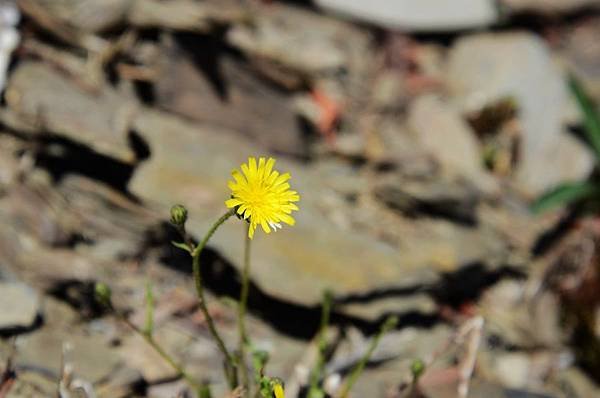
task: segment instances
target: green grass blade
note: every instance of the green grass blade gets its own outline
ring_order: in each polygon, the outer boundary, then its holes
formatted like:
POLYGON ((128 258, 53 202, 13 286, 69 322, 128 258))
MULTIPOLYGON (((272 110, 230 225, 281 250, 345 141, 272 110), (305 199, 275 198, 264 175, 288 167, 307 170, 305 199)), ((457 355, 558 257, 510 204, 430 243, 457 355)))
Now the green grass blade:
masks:
POLYGON ((531 211, 536 214, 539 214, 550 209, 561 206, 570 204, 583 199, 587 198, 591 196, 600 194, 600 187, 592 183, 583 181, 585 182, 566 183, 562 184, 540 196, 531 206, 531 211))
POLYGON ((583 115, 584 121, 584 130, 587 138, 592 146, 598 160, 600 161, 600 115, 596 109, 594 103, 586 92, 581 83, 572 75, 569 78, 569 86, 583 115))
POLYGON ((152 336, 154 329, 154 312, 155 302, 151 283, 148 281, 146 285, 146 294, 145 298, 146 304, 146 315, 145 324, 143 330, 144 333, 149 336, 152 336))

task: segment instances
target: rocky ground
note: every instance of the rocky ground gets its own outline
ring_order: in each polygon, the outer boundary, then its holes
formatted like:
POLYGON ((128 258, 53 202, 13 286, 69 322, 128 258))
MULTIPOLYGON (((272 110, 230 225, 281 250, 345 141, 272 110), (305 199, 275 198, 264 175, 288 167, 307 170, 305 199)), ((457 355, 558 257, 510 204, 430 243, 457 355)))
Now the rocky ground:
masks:
MULTIPOLYGON (((286 380, 286 397, 300 397, 314 356, 322 292, 330 288, 334 294, 331 332, 337 346, 326 366, 329 375, 343 374, 358 360, 386 315, 397 314, 401 322, 381 342, 352 397, 405 397, 413 360, 420 357, 429 365, 419 384, 424 397, 454 397, 469 359, 476 358, 470 384, 470 397, 600 397, 600 323, 598 312, 600 230, 597 219, 559 210, 535 217, 528 209, 533 198, 562 181, 584 179, 594 170, 594 157, 581 139, 581 117, 565 83, 567 71, 576 74, 593 96, 600 99, 600 2, 596 0, 465 0, 389 1, 349 1, 125 0, 21 0, 0 2, 0 67, 7 66, 0 116, 0 320, 0 397, 72 396, 103 397, 186 397, 187 385, 143 340, 104 311, 93 298, 94 282, 105 282, 112 287, 115 304, 137 324, 143 324, 146 283, 151 283, 156 295, 156 338, 196 376, 213 384, 216 398, 226 394, 217 351, 198 308, 188 258, 169 244, 177 236, 168 222, 169 206, 181 202, 190 210, 190 232, 198 239, 224 210, 229 173, 250 155, 275 154, 280 170, 289 170, 302 197, 295 227, 254 239, 249 327, 254 344, 270 352, 269 373, 286 380)), ((229 344, 236 345, 235 299, 239 296, 243 227, 231 221, 216 234, 203 261, 211 311, 229 344)))

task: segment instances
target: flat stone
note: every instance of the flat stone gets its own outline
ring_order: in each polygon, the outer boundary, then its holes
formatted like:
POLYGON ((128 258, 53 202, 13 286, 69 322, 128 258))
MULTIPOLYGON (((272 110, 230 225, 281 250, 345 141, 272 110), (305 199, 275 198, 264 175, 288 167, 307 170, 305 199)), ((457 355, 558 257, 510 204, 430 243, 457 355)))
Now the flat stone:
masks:
POLYGON ((168 40, 163 47, 163 63, 164 77, 157 81, 155 87, 155 99, 157 107, 205 124, 209 124, 230 129, 250 138, 266 148, 277 152, 299 156, 307 156, 308 147, 303 132, 298 123, 298 116, 288 95, 267 82, 253 68, 251 64, 225 53, 214 40, 207 40, 199 43, 197 37, 192 40, 168 40), (202 70, 208 62, 203 58, 209 58, 218 64, 220 84, 215 84, 214 78, 202 70), (194 50, 207 47, 201 60, 195 56, 194 50))
POLYGON ((527 386, 527 383, 530 378, 529 372, 532 366, 530 357, 524 353, 507 353, 500 355, 499 353, 495 359, 495 372, 502 385, 511 388, 523 388, 527 386))
POLYGON ((13 398, 49 397, 53 397, 56 396, 57 390, 57 380, 53 380, 45 375, 35 372, 26 371, 22 372, 19 372, 14 384, 10 389, 8 397, 13 398))
POLYGON ((380 184, 375 190, 376 197, 391 208, 402 212, 410 216, 429 216, 446 218, 473 225, 477 219, 477 205, 481 195, 475 188, 465 183, 440 180, 424 181, 417 180, 409 181, 394 179, 380 184))
POLYGON ((548 13, 573 12, 587 7, 596 8, 600 7, 600 1, 596 0, 502 0, 502 2, 510 11, 515 12, 531 11, 541 13, 548 13))
POLYGON ((6 98, 9 110, 17 115, 20 121, 32 124, 43 123, 43 129, 86 145, 103 154, 125 161, 133 161, 134 155, 128 144, 127 137, 129 120, 135 111, 137 105, 132 99, 128 99, 107 86, 98 92, 78 86, 64 74, 40 62, 26 62, 19 65, 11 75, 6 90, 6 98))
POLYGON ((0 282, 0 297, 3 297, 0 301, 0 330, 26 329, 33 326, 40 313, 40 307, 39 297, 36 291, 24 284, 16 282, 0 282))
MULTIPOLYGON (((428 265, 451 272, 461 265, 473 262, 501 262, 506 254, 506 248, 493 230, 469 228, 441 220, 398 221, 388 213, 360 212, 369 227, 354 227, 346 219, 357 221, 356 208, 333 190, 336 173, 324 175, 318 169, 280 158, 276 166, 278 170, 291 171, 291 186, 301 194, 300 211, 295 213, 296 225, 268 235, 259 231, 253 241, 252 279, 267 293, 302 303, 313 304, 320 302, 322 291, 328 288, 341 295, 387 288, 401 282, 415 271, 428 265), (372 229, 389 224, 399 238, 400 244, 390 244, 379 239, 372 229), (336 211, 332 213, 329 203, 333 194, 336 211)), ((201 237, 215 220, 226 211, 223 201, 231 195, 226 185, 232 170, 247 160, 248 155, 262 155, 264 151, 228 131, 193 124, 177 117, 156 111, 143 111, 134 122, 135 128, 149 143, 153 157, 140 165, 130 181, 131 192, 144 200, 152 201, 166 218, 173 203, 183 203, 189 210, 189 230, 197 237, 201 237)), ((226 222, 211 239, 210 246, 217 249, 234 267, 239 267, 243 256, 244 225, 234 218, 226 222)), ((364 190, 363 179, 347 173, 344 184, 347 188, 354 177, 356 187, 364 190)))
POLYGON ((43 7, 50 16, 59 20, 64 23, 86 32, 97 32, 111 28, 125 20, 126 14, 131 5, 131 1, 117 0, 85 0, 83 3, 77 0, 63 0, 59 1, 49 0, 34 0, 38 7, 43 7))
POLYGON ((586 374, 580 369, 576 367, 571 367, 559 375, 559 382, 564 392, 572 393, 574 392, 576 397, 589 397, 600 396, 600 387, 586 374))
POLYGON ((538 37, 528 33, 488 33, 461 37, 450 50, 447 78, 447 84, 456 101, 464 112, 472 112, 503 99, 513 98, 517 105, 521 129, 521 155, 518 162, 515 179, 523 189, 536 195, 565 180, 580 180, 586 177, 593 166, 593 158, 588 149, 564 132, 564 110, 568 108, 569 96, 566 87, 563 73, 554 65, 546 44, 538 37))
POLYGON ((352 73, 352 64, 357 56, 364 57, 366 51, 370 49, 365 47, 369 42, 369 35, 364 31, 352 25, 310 12, 298 7, 293 7, 280 3, 268 4, 268 8, 259 8, 252 25, 240 24, 232 27, 227 34, 227 42, 252 56, 273 61, 290 70, 301 72, 310 75, 329 73, 339 71, 343 69, 352 73))
MULTIPOLYGON (((349 235, 323 216, 319 202, 328 191, 323 189, 327 185, 317 173, 307 172, 300 164, 280 159, 276 166, 278 170, 289 170, 292 175, 292 187, 301 193, 301 210, 296 214, 297 225, 267 236, 260 231, 253 241, 253 251, 256 255, 252 271, 257 283, 268 292, 286 296, 300 302, 319 302, 324 288, 332 288, 341 294, 352 291, 373 289, 394 280, 400 280, 405 273, 396 249, 358 231, 349 235)), ((181 203, 188 206, 190 217, 190 230, 200 237, 218 216, 226 211, 224 201, 230 194, 226 184, 232 169, 237 167, 251 155, 260 155, 263 151, 228 132, 198 127, 163 113, 149 112, 139 117, 135 124, 150 144, 153 153, 152 160, 140 166, 133 177, 129 188, 140 197, 150 199, 161 206, 166 216, 172 203, 181 203)), ((211 240, 211 245, 217 248, 237 267, 243 254, 243 224, 234 219, 225 224, 211 240)))
POLYGON ((96 335, 86 335, 72 329, 66 330, 58 330, 50 328, 44 328, 35 333, 26 335, 19 339, 15 361, 18 366, 29 367, 33 366, 60 375, 61 363, 63 356, 63 346, 66 350, 65 360, 71 366, 76 375, 91 383, 95 383, 109 376, 120 363, 120 359, 115 351, 111 349, 103 337, 96 335))
MULTIPOLYGON (((145 381, 151 384, 174 377, 178 374, 142 337, 136 334, 129 334, 124 340, 118 351, 123 360, 129 367, 139 370, 145 381)), ((156 330, 154 337, 164 350, 176 360, 181 363, 188 362, 185 366, 190 373, 194 374, 193 369, 189 367, 189 362, 200 358, 209 359, 215 361, 219 354, 213 342, 203 337, 195 340, 192 335, 174 327, 165 327, 156 330)), ((212 379, 219 378, 222 371, 221 366, 215 366, 211 373, 206 373, 209 367, 202 368, 205 378, 212 379)))
POLYGON ((485 27, 497 23, 499 16, 498 9, 493 1, 487 0, 454 0, 450 2, 443 0, 422 0, 418 1, 406 0, 375 0, 367 2, 359 0, 317 0, 317 4, 324 8, 343 14, 362 21, 370 22, 385 28, 422 32, 426 31, 433 32, 453 31, 485 27))
POLYGON ((416 141, 440 163, 443 168, 452 173, 468 177, 476 182, 486 179, 482 167, 482 157, 477 139, 474 131, 460 115, 460 111, 451 104, 432 94, 428 94, 419 97, 412 102, 409 111, 408 123, 409 127, 415 135, 416 141))

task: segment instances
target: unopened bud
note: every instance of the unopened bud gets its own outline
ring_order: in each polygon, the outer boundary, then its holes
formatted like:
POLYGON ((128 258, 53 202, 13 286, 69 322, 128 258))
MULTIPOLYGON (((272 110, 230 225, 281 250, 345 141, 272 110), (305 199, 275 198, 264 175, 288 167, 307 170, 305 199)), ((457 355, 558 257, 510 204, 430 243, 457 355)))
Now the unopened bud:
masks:
POLYGON ((107 307, 111 306, 111 291, 109 286, 104 283, 99 282, 95 284, 94 291, 96 300, 101 304, 107 307))
POLYGON ((418 380, 425 370, 425 364, 421 359, 417 359, 412 362, 412 363, 410 368, 414 379, 418 380))
POLYGON ((177 226, 184 226, 187 220, 187 209, 182 205, 173 205, 170 211, 171 221, 171 223, 177 226))

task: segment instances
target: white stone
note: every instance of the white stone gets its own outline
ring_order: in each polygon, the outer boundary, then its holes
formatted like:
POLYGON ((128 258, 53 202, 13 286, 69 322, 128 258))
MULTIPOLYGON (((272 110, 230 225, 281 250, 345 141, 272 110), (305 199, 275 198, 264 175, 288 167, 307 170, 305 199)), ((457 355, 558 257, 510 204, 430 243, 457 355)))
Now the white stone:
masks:
POLYGON ((361 20, 377 24, 386 28, 414 31, 452 31, 482 27, 492 25, 498 20, 499 14, 494 1, 490 0, 374 0, 367 1, 360 0, 316 0, 317 4, 324 8, 361 20))
POLYGON ((508 7, 510 10, 519 12, 524 11, 535 11, 544 13, 565 12, 574 11, 586 7, 600 7, 600 0, 503 0, 504 5, 508 7))
POLYGON ((443 167, 467 176, 473 176, 481 173, 481 164, 478 143, 474 133, 468 124, 461 117, 459 113, 454 110, 435 95, 424 95, 413 101, 409 110, 409 125, 412 131, 417 135, 417 139, 423 146, 443 167))
POLYGON ((38 314, 39 302, 38 294, 31 288, 21 283, 13 282, 0 282, 0 330, 19 328, 28 328, 34 324, 38 314))
POLYGON ((516 180, 524 189, 536 195, 565 180, 579 180, 585 178, 593 166, 593 158, 587 148, 564 133, 564 110, 568 108, 569 95, 563 74, 552 61, 548 48, 539 37, 526 33, 506 33, 502 34, 479 34, 461 38, 450 51, 447 75, 447 85, 451 94, 464 112, 472 112, 507 97, 514 98, 518 107, 518 115, 522 131, 519 163, 516 172, 516 180))

